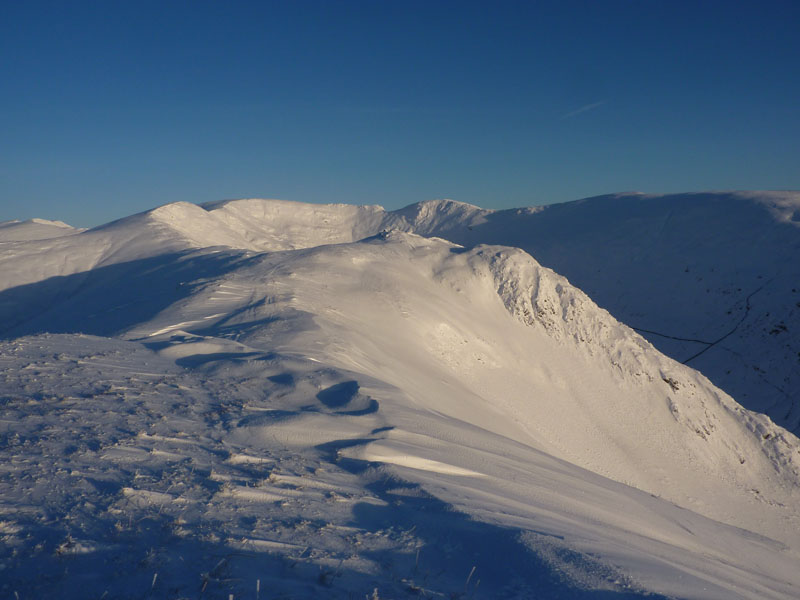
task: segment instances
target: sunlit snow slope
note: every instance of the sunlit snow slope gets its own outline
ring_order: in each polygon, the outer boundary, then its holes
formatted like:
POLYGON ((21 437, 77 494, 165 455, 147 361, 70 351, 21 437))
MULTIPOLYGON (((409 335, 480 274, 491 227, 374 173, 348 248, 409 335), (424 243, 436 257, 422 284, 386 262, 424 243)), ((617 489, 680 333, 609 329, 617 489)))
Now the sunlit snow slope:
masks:
POLYGON ((776 422, 798 433, 800 422, 800 192, 733 192, 654 196, 641 194, 610 195, 543 207, 494 211, 449 201, 426 202, 398 211, 418 234, 441 236, 461 244, 493 243, 519 247, 562 274, 620 320, 633 327, 666 354, 697 369, 747 407, 770 415, 776 422))
POLYGON ((0 533, 9 592, 32 598, 56 590, 60 596, 194 597, 206 593, 277 597, 354 597, 595 598, 656 593, 679 598, 795 598, 800 587, 800 442, 767 417, 745 410, 698 372, 666 357, 564 279, 519 249, 501 246, 466 247, 404 231, 421 225, 412 213, 432 210, 473 232, 490 213, 460 219, 467 205, 428 204, 392 214, 375 207, 321 206, 250 200, 207 205, 173 204, 65 238, 0 245, 3 413, 0 533))
POLYGON ((27 241, 60 237, 74 234, 82 231, 59 221, 50 221, 42 219, 33 219, 26 221, 16 221, 0 222, 0 244, 7 242, 27 241))

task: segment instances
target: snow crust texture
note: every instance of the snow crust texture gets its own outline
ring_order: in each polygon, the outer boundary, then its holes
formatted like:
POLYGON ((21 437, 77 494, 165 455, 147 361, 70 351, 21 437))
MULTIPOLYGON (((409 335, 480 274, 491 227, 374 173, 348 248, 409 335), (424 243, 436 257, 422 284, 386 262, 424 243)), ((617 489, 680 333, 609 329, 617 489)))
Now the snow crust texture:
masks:
MULTIPOLYGON (((605 249, 589 256, 621 270, 614 283, 632 305, 662 284, 636 278, 678 260, 694 256, 697 225, 682 212, 719 210, 718 196, 673 199, 622 196, 499 214, 451 201, 424 202, 390 214, 379 207, 312 205, 266 200, 168 205, 91 230, 58 237, 6 240, 0 246, 0 520, 2 593, 22 598, 57 597, 454 598, 796 598, 800 583, 800 441, 769 416, 745 408, 692 367, 723 349, 761 339, 744 326, 760 316, 752 294, 738 329, 685 365, 663 354, 632 329, 604 309, 521 247, 577 267, 582 243, 598 242, 598 211, 648 227, 666 204, 679 230, 649 254, 650 269, 605 249), (554 222, 535 224, 565 210, 578 243, 570 250, 554 222)), ((796 251, 796 195, 731 194, 734 217, 762 229, 762 247, 782 260, 796 251)), ((705 235, 717 239, 712 261, 699 254, 689 266, 717 283, 770 277, 759 298, 786 303, 786 277, 794 266, 722 261, 732 234, 704 223, 705 235)), ((647 325, 724 327, 715 321, 680 321, 687 307, 656 314, 657 300, 636 312, 647 325)), ((575 272, 604 293, 603 277, 587 266, 575 272)), ((632 233, 616 249, 647 246, 632 233)), ((695 302, 705 316, 717 314, 711 300, 695 302)), ((673 283, 671 293, 694 293, 696 285, 673 283)), ((795 313, 784 305, 782 322, 791 329, 795 313)))

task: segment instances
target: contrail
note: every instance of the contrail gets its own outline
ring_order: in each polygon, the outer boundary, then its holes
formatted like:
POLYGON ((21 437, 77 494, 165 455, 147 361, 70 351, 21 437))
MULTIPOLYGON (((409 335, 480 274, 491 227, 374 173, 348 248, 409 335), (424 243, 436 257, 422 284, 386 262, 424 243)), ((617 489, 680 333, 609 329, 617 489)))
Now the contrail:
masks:
POLYGON ((560 120, 571 118, 578 115, 596 108, 606 103, 606 101, 601 101, 583 106, 577 109, 562 116, 560 120))

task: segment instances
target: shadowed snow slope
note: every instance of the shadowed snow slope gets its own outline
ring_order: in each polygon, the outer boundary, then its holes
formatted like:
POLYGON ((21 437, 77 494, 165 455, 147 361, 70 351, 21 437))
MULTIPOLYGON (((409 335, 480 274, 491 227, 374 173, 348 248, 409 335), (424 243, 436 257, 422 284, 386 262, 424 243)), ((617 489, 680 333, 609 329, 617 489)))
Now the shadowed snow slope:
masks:
POLYGON ((0 530, 4 579, 22 597, 148 596, 252 595, 257 585, 264 597, 378 597, 609 598, 657 593, 680 598, 795 598, 800 587, 800 447, 797 438, 762 415, 745 410, 698 372, 665 356, 562 278, 516 247, 481 245, 470 248, 400 230, 425 229, 427 235, 480 232, 497 214, 454 202, 425 203, 391 214, 376 207, 318 206, 255 200, 206 205, 172 204, 69 237, 0 245, 2 341, 0 530))

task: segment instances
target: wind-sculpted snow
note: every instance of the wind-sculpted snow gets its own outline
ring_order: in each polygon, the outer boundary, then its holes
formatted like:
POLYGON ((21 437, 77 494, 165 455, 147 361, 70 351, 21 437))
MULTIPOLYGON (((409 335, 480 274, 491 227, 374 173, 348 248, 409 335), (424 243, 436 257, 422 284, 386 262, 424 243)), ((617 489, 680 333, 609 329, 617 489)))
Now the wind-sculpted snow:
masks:
POLYGON ((0 530, 4 581, 22 597, 211 597, 326 597, 621 598, 656 593, 685 599, 794 599, 800 584, 800 446, 796 438, 763 415, 748 412, 694 369, 666 357, 567 281, 516 247, 465 246, 408 232, 423 223, 477 231, 491 222, 493 213, 442 201, 391 215, 375 207, 312 206, 266 201, 236 201, 205 206, 173 204, 61 239, 11 243, 1 247, 4 288, 0 293, 4 341, 0 345, 0 530))
MULTIPOLYGON (((220 328, 248 346, 262 350, 292 351, 381 380, 403 390, 430 411, 475 424, 633 486, 684 503, 700 495, 694 482, 711 476, 726 490, 726 507, 718 513, 716 492, 702 501, 704 513, 719 519, 741 501, 742 525, 753 526, 746 517, 754 488, 772 487, 776 502, 787 503, 781 480, 795 481, 797 444, 763 417, 753 417, 759 430, 774 432, 766 440, 755 436, 727 406, 732 403, 695 372, 663 357, 637 334, 616 321, 560 277, 543 268, 520 250, 482 247, 465 251, 444 242, 392 231, 358 244, 320 247, 299 252, 264 256, 226 274, 224 286, 208 285, 126 334, 135 337, 187 331, 208 334, 220 328), (520 329, 518 319, 530 327, 520 329)), ((325 430, 321 425, 295 424, 293 420, 270 428, 273 432, 288 426, 285 443, 298 431, 325 430)), ((367 431, 347 433, 347 437, 366 435, 367 431)))

